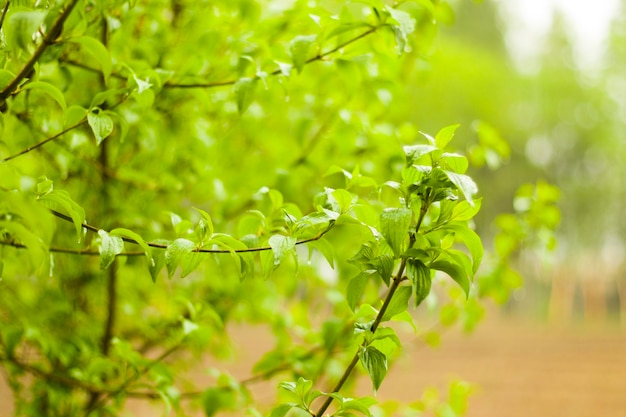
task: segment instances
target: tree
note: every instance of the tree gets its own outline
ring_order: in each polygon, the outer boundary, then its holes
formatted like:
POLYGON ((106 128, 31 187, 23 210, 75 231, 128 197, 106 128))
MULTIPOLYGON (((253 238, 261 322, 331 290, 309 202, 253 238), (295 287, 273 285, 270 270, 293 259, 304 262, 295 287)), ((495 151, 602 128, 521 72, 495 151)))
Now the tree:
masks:
MULTIPOLYGON (((407 309, 409 302, 417 306, 428 296, 433 281, 447 290, 440 307, 451 323, 461 317, 471 328, 482 314, 471 283, 483 256, 482 241, 469 225, 481 204, 466 158, 451 146, 457 125, 447 126, 431 137, 402 119, 403 84, 418 59, 426 58, 440 19, 451 14, 446 3, 423 1, 389 4, 376 0, 355 3, 329 2, 322 4, 240 1, 225 2, 70 0, 63 2, 6 2, 0 20, 5 39, 0 74, 2 121, 0 226, 2 279, 0 295, 0 360, 15 398, 14 415, 115 415, 127 398, 157 399, 180 413, 199 405, 209 417, 226 408, 260 414, 248 390, 249 384, 279 376, 283 392, 271 416, 306 414, 370 415, 371 397, 350 398, 346 389, 354 369, 361 366, 378 390, 400 341, 389 320, 414 321, 407 309), (223 358, 232 348, 228 336, 228 324, 239 321, 265 323, 272 329, 277 345, 257 364, 250 378, 240 382, 217 368, 214 386, 190 388, 184 377, 184 361, 207 354, 223 358)), ((494 135, 474 148, 497 153, 503 142, 494 135)), ((521 238, 511 231, 505 259, 521 238)), ((497 268, 485 289, 500 286, 497 268)), ((536 201, 532 189, 524 196, 536 201)))

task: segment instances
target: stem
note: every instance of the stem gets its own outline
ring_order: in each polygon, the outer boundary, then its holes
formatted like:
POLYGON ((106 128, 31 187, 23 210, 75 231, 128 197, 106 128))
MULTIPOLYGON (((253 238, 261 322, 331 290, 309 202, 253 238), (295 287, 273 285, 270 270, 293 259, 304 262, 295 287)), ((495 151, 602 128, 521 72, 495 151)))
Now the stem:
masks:
MULTIPOLYGON (((402 258, 398 271, 393 279, 392 283, 388 291, 382 306, 377 315, 371 327, 371 331, 374 333, 379 326, 390 303, 395 293, 403 280, 403 276, 406 265, 407 258, 402 258)), ((359 349, 364 346, 365 341, 357 351, 349 364, 338 382, 331 392, 332 393, 339 392, 356 366, 359 360, 359 349)), ((322 417, 324 413, 333 401, 333 397, 328 396, 315 415, 315 417, 322 417)), ((428 209, 428 204, 424 204, 421 209, 419 218, 415 230, 417 234, 428 209)), ((415 236, 410 233, 409 249, 415 242, 415 236)))
MULTIPOLYGON (((267 251, 272 250, 272 248, 268 246, 231 250, 221 249, 214 249, 196 248, 191 251, 193 252, 204 253, 225 254, 234 252, 237 253, 243 253, 267 251)), ((326 234, 334 227, 334 223, 330 223, 329 226, 317 235, 313 237, 301 240, 296 242, 295 245, 300 245, 321 239, 326 234)), ((71 217, 54 210, 50 210, 53 215, 66 221, 72 223, 74 222, 71 217)), ((167 249, 169 245, 151 242, 145 242, 150 247, 161 249, 167 249)), ((101 228, 85 223, 80 224, 85 229, 97 233, 101 228)), ((117 255, 120 256, 134 256, 138 254, 135 252, 123 252, 117 255)), ((133 239, 123 237, 122 240, 129 243, 138 244, 138 242, 133 239)), ((76 254, 83 254, 92 255, 93 253, 86 251, 81 251, 76 254)), ((63 252, 70 253, 76 253, 71 250, 63 250, 63 252)))
POLYGON ((3 8, 2 13, 0 17, 0 29, 2 28, 4 21, 10 5, 10 0, 7 0, 3 8))
POLYGON ((20 71, 2 91, 0 91, 0 102, 6 100, 14 91, 19 85, 30 73, 39 59, 49 46, 53 44, 55 39, 60 35, 63 28, 63 25, 78 2, 78 0, 71 0, 46 34, 41 42, 29 60, 20 71))
POLYGON ((66 128, 60 132, 52 136, 47 138, 40 142, 36 144, 26 148, 19 152, 3 159, 2 162, 6 162, 25 154, 30 152, 42 146, 51 141, 59 138, 68 132, 74 129, 87 123, 87 118, 85 118, 73 125, 66 128))

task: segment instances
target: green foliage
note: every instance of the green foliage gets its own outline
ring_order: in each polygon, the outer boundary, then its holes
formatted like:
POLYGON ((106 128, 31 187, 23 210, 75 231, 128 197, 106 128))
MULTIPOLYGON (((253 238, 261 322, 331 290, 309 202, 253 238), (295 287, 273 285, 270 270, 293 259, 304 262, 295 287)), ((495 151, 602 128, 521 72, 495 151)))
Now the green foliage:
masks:
MULTIPOLYGON (((394 101, 401 99, 416 56, 428 56, 440 20, 451 20, 450 7, 443 2, 419 1, 392 5, 382 1, 310 3, 143 1, 7 2, 4 11, 0 104, 0 363, 14 396, 13 415, 117 416, 129 398, 162 402, 166 414, 186 415, 197 408, 209 417, 225 411, 276 416, 309 415, 370 416, 374 398, 351 398, 350 374, 360 365, 378 390, 401 343, 388 321, 405 321, 418 328, 410 307, 431 303, 445 326, 460 320, 470 329, 482 316, 474 279, 483 258, 483 246, 472 222, 483 204, 465 156, 453 139, 459 125, 444 127, 433 137, 418 130, 394 101), (235 323, 264 323, 276 343, 253 368, 251 377, 238 381, 227 373, 227 360, 236 349, 227 332, 235 323), (200 387, 185 369, 190 360, 209 358, 216 367, 213 384, 200 387), (278 404, 257 403, 247 386, 280 378, 278 404), (447 293, 442 306, 430 294, 435 287, 447 293), (328 380, 339 381, 326 392, 314 387, 328 380)), ((521 188, 516 201, 523 215, 498 221, 505 233, 495 244, 504 268, 519 243, 558 224, 554 190, 546 184, 537 189, 521 188)), ((497 134, 481 123, 479 144, 470 149, 470 161, 491 160, 508 150, 497 134)), ((492 274, 478 282, 481 295, 507 291, 506 276, 492 274)), ((461 415, 467 391, 461 386, 451 394, 450 410, 461 415)))

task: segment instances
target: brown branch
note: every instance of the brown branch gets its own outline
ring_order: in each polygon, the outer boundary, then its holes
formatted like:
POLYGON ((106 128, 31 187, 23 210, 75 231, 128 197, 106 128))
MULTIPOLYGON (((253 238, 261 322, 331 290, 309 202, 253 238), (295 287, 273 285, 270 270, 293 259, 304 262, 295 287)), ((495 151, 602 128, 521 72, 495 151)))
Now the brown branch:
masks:
POLYGON ((7 0, 3 8, 2 13, 0 17, 0 30, 3 26, 3 24, 7 13, 10 5, 10 0, 7 0))
MULTIPOLYGON (((404 279, 403 275, 406 266, 407 258, 402 258, 398 271, 394 277, 391 285, 386 296, 382 306, 369 330, 373 333, 377 330, 392 299, 395 293, 404 279)), ((356 366, 359 360, 359 353, 361 348, 366 346, 364 341, 355 354, 338 382, 330 393, 335 393, 339 392, 356 366)), ((329 395, 314 416, 317 417, 322 417, 334 399, 329 395)), ((428 205, 424 204, 421 209, 419 218, 414 233, 418 232, 426 213, 428 209, 428 205)), ((410 238, 409 249, 415 242, 415 235, 410 233, 410 238)))
POLYGON ((78 0, 71 0, 46 34, 41 42, 29 60, 20 71, 2 91, 0 91, 0 102, 2 102, 8 98, 15 90, 19 85, 30 73, 39 59, 49 46, 53 44, 55 40, 61 33, 65 22, 78 2, 78 0))
POLYGON ((93 411, 99 407, 110 398, 125 391, 128 387, 150 371, 155 366, 165 360, 169 356, 178 350, 181 346, 180 342, 165 351, 133 376, 128 379, 118 387, 112 390, 102 391, 102 395, 86 410, 85 417, 89 416, 93 411))
MULTIPOLYGON (((209 88, 213 88, 234 85, 238 80, 236 79, 231 80, 197 83, 179 83, 167 82, 163 84, 163 88, 178 89, 209 88)), ((375 32, 379 27, 371 27, 371 28, 357 36, 346 41, 323 53, 319 53, 305 61, 305 65, 318 61, 324 60, 328 56, 353 43, 375 32)), ((100 73, 100 70, 74 60, 68 59, 64 59, 63 62, 76 67, 92 72, 100 73)), ((126 79, 126 77, 118 73, 111 73, 111 76, 120 79, 126 79)), ((271 76, 275 76, 282 73, 281 69, 277 69, 268 74, 271 76)), ((261 78, 257 75, 252 78, 257 80, 261 78)))
MULTIPOLYGON (((268 246, 264 246, 262 247, 256 247, 252 248, 228 250, 226 249, 217 249, 195 248, 191 252, 203 253, 226 254, 234 252, 237 253, 242 253, 259 252, 272 250, 272 248, 268 246)), ((330 222, 328 227, 313 237, 301 240, 296 242, 295 245, 300 245, 319 240, 334 227, 334 222, 330 222)), ((51 209, 53 215, 73 224, 73 221, 71 217, 51 209)), ((145 242, 150 247, 161 249, 167 249, 170 245, 151 242, 145 242)), ((95 226, 86 223, 82 223, 81 226, 85 229, 96 233, 101 229, 95 226)), ((122 237, 122 240, 129 243, 140 244, 133 239, 122 237)), ((117 255, 120 256, 126 256, 127 253, 123 252, 117 255)), ((135 252, 132 252, 131 256, 135 256, 135 252)))
POLYGON ((30 146, 15 154, 10 156, 3 159, 2 162, 6 162, 30 152, 42 146, 51 141, 58 139, 66 133, 74 129, 87 123, 87 118, 85 118, 73 125, 52 136, 47 138, 40 142, 34 145, 30 146))
MULTIPOLYGON (((52 246, 48 248, 48 252, 71 254, 75 255, 94 256, 99 256, 100 252, 96 250, 86 249, 77 249, 65 248, 52 246)), ((0 245, 11 246, 20 249, 29 249, 26 245, 16 242, 12 241, 0 241, 0 245)), ((145 252, 141 251, 129 251, 116 255, 119 256, 145 256, 145 252)))

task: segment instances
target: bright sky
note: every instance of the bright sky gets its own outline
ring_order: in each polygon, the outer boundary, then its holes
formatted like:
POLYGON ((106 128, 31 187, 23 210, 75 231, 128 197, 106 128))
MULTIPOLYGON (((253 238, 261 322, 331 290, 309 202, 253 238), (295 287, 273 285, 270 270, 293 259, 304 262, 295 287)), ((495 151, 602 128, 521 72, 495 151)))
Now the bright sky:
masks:
POLYGON ((546 36, 550 30, 555 11, 559 11, 564 16, 568 31, 572 39, 577 62, 581 69, 588 70, 598 69, 601 65, 605 50, 606 39, 610 29, 610 22, 612 17, 616 16, 619 9, 619 0, 497 0, 508 25, 507 41, 510 50, 514 51, 514 60, 522 70, 531 72, 536 69, 537 63, 536 58, 541 52, 541 47, 546 36))

